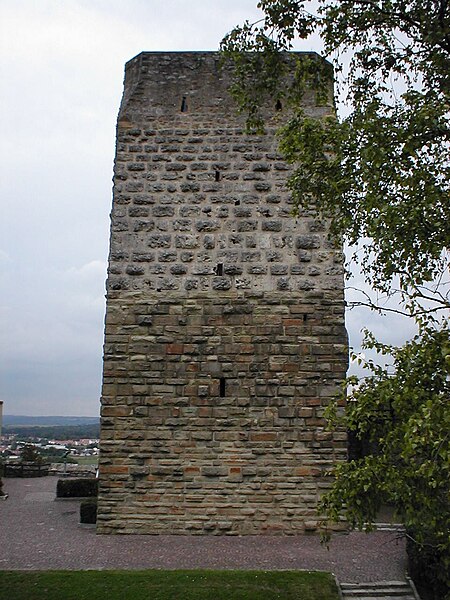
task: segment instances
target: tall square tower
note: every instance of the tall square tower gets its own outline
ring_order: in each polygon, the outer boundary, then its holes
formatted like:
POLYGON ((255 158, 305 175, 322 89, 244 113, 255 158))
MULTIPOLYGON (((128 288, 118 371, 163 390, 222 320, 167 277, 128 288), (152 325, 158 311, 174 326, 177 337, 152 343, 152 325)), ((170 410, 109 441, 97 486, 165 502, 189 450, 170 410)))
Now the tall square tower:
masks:
MULTIPOLYGON (((106 315, 101 430, 100 484, 97 531, 101 533, 227 534, 298 533, 317 528, 316 503, 330 483, 328 469, 346 457, 346 433, 326 431, 322 412, 344 377, 348 365, 344 313, 342 252, 329 243, 326 225, 311 212, 294 219, 286 182, 290 169, 278 152, 275 131, 286 117, 280 104, 267 107, 266 134, 245 134, 245 117, 239 115, 228 90, 231 80, 231 66, 221 65, 221 56, 215 52, 143 53, 127 63, 123 98, 118 119, 106 315)), ((317 117, 332 113, 332 106, 317 106, 313 93, 304 96, 304 110, 317 117)))

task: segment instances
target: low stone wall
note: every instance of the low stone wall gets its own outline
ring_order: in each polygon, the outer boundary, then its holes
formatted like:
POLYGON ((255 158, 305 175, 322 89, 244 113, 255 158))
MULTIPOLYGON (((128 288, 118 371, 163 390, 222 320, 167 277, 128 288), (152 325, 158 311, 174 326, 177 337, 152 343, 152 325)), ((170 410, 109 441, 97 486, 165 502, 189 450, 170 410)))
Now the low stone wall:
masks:
POLYGON ((92 477, 96 475, 98 469, 96 465, 89 465, 67 464, 65 467, 63 463, 51 463, 48 475, 54 475, 60 477, 92 477))
POLYGON ((38 477, 47 476, 49 473, 50 464, 46 463, 41 463, 22 462, 18 463, 5 463, 4 468, 4 478, 17 477, 38 477))

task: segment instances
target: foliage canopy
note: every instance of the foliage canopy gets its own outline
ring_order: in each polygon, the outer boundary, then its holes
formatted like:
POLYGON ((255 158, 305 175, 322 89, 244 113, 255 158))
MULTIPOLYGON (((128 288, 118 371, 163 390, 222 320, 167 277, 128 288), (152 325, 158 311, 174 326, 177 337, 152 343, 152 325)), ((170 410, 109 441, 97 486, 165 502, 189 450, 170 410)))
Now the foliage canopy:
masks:
MULTIPOLYGON (((260 108, 264 95, 278 98, 290 106, 292 117, 281 132, 281 149, 295 168, 289 184, 299 211, 313 204, 325 215, 332 218, 332 232, 354 246, 364 239, 364 245, 353 258, 359 260, 367 281, 380 292, 391 293, 394 280, 413 314, 422 300, 431 297, 426 283, 440 278, 449 263, 445 250, 450 244, 450 8, 447 0, 316 0, 261 0, 258 4, 265 15, 257 24, 246 23, 235 29, 222 40, 222 50, 235 61, 236 79, 233 91, 242 109, 248 112, 250 128, 261 129, 262 123, 260 108), (323 102, 326 97, 326 64, 309 55, 298 55, 294 76, 288 89, 280 84, 285 71, 283 52, 292 49, 296 40, 308 38, 313 33, 321 36, 326 56, 332 60, 339 85, 339 98, 346 114, 338 122, 334 117, 310 118, 301 107, 299 98, 307 88, 313 88, 323 102)), ((434 302, 426 311, 450 306, 450 300, 441 287, 432 294, 434 302)))
POLYGON ((450 487, 450 414, 449 406, 450 390, 450 335, 449 330, 423 326, 421 334, 400 348, 378 343, 371 334, 366 333, 365 347, 372 348, 385 357, 391 357, 392 363, 389 367, 377 365, 372 361, 363 361, 371 375, 359 381, 356 377, 349 377, 342 394, 348 398, 345 415, 339 415, 337 402, 328 407, 327 416, 332 427, 342 425, 358 437, 369 440, 376 451, 364 457, 336 466, 336 480, 331 491, 323 497, 320 510, 334 521, 343 513, 351 526, 370 530, 382 504, 392 504, 408 531, 414 532, 414 540, 423 545, 433 546, 442 558, 442 577, 446 572, 450 582, 450 513, 449 509, 450 487), (347 384, 354 386, 347 389, 347 384))
POLYGON ((22 449, 20 454, 20 458, 23 462, 27 462, 40 463, 43 461, 42 457, 35 446, 31 444, 26 444, 22 449))

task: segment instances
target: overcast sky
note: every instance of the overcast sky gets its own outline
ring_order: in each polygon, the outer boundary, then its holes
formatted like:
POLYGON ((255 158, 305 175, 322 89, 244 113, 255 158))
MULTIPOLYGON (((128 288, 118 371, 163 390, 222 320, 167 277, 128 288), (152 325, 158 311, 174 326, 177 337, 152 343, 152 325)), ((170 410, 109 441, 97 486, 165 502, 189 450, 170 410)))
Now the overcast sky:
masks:
MULTIPOLYGON (((98 416, 101 381, 105 283, 116 119, 122 92, 124 63, 143 50, 216 50, 222 36, 237 24, 260 17, 254 0, 64 0, 0 0, 0 207, 0 394, 6 414, 98 416)), ((353 345, 358 346, 358 332, 363 325, 372 326, 384 341, 394 342, 406 333, 393 321, 373 323, 365 314, 351 314, 348 325, 353 345)), ((299 49, 320 49, 313 44, 299 49)))

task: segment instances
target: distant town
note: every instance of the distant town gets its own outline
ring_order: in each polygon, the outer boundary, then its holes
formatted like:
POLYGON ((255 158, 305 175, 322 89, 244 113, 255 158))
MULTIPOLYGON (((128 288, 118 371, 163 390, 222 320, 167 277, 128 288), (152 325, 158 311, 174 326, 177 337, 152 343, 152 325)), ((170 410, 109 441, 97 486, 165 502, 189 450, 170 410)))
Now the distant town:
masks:
POLYGON ((96 465, 98 461, 99 445, 99 418, 57 417, 17 417, 5 415, 3 419, 3 425, 0 438, 0 456, 7 461, 19 461, 32 452, 34 456, 39 457, 43 462, 88 465, 96 465))

